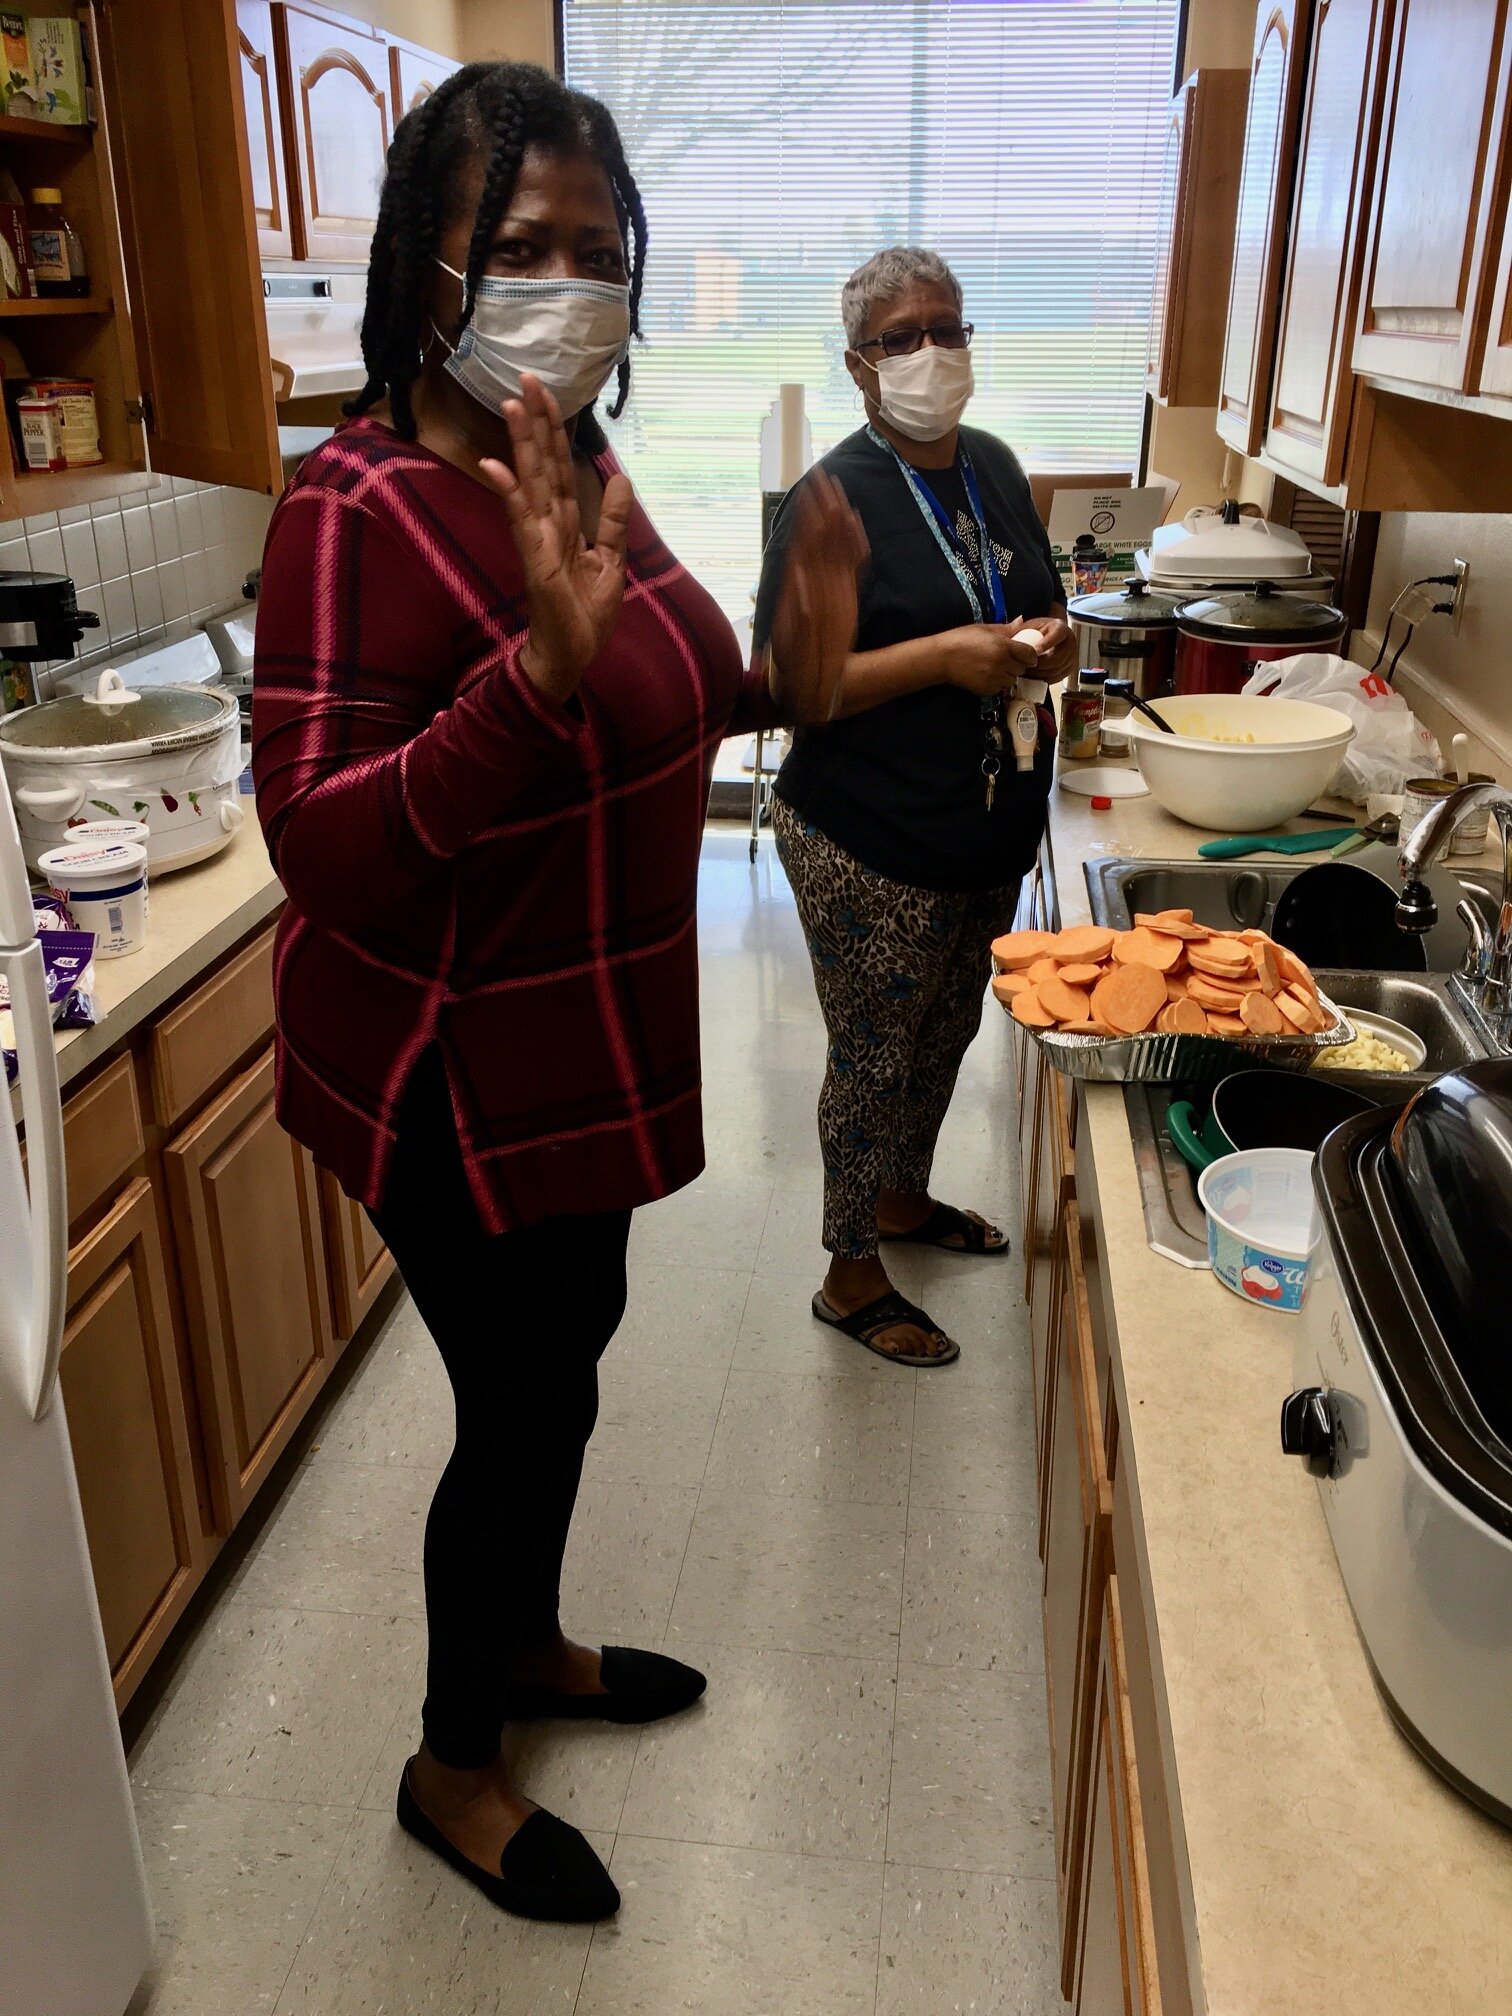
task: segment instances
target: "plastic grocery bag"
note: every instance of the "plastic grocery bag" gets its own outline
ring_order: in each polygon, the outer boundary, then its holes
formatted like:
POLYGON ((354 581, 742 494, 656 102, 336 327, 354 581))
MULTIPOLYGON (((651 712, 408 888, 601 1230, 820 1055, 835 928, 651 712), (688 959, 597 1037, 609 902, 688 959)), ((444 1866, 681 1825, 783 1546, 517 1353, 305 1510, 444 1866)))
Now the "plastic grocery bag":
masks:
POLYGON ((1328 788, 1330 794, 1362 805, 1371 794, 1399 795, 1408 777, 1441 774, 1441 754, 1435 738, 1413 713, 1404 698, 1383 678, 1346 659, 1327 653, 1307 653, 1259 664, 1243 689, 1243 693, 1317 702, 1334 709, 1354 722, 1357 732, 1328 788))

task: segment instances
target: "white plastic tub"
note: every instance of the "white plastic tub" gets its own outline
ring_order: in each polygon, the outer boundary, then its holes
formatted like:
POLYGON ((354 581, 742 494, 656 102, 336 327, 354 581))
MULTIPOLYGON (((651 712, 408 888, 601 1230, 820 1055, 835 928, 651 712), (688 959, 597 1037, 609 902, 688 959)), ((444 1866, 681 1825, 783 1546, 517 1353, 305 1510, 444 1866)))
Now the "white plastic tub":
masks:
POLYGON ((1183 822, 1228 834, 1261 833, 1297 815, 1325 792, 1357 730, 1345 715, 1315 703, 1236 694, 1203 694, 1166 698, 1152 703, 1175 732, 1167 735, 1137 711, 1126 722, 1141 774, 1157 802, 1183 822))
POLYGON ((1312 1188, 1313 1155, 1304 1150, 1273 1148, 1244 1151, 1214 1160, 1198 1178, 1198 1192, 1207 1217, 1209 1258, 1213 1273, 1232 1292, 1263 1307, 1295 1312, 1305 1304, 1314 1257, 1321 1237, 1312 1188))
POLYGON ((39 865, 55 895, 65 903, 78 929, 95 934, 97 958, 124 957, 143 948, 147 935, 147 851, 143 845, 127 843, 65 845, 42 854, 39 865))

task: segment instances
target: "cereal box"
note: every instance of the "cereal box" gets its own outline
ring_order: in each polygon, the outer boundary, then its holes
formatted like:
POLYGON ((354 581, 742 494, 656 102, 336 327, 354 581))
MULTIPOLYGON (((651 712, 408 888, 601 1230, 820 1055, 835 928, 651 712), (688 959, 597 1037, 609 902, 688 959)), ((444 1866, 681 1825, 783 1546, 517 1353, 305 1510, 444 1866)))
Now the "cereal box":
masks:
POLYGON ((38 117, 58 123, 81 124, 87 120, 87 93, 84 55, 79 23, 71 16, 33 16, 28 17, 38 117))

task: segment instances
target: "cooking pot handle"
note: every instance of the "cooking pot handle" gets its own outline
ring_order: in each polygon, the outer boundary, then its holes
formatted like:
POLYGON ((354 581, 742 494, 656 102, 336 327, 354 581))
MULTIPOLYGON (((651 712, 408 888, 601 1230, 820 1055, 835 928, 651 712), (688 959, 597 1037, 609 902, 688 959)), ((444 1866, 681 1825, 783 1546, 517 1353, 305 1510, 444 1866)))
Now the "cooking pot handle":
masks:
POLYGON ((1195 1111, 1190 1101, 1174 1101, 1168 1107, 1166 1121, 1169 1137, 1184 1161, 1196 1171, 1201 1172, 1217 1159, 1202 1142, 1197 1131, 1195 1111))
POLYGON ((85 786, 74 784, 63 784, 47 787, 19 784, 13 787, 12 795, 15 802, 44 822, 64 824, 83 808, 85 786))
POLYGON ((220 820, 224 831, 234 833, 241 828, 245 820, 245 812, 240 803, 233 799, 227 799, 222 802, 219 809, 220 820))

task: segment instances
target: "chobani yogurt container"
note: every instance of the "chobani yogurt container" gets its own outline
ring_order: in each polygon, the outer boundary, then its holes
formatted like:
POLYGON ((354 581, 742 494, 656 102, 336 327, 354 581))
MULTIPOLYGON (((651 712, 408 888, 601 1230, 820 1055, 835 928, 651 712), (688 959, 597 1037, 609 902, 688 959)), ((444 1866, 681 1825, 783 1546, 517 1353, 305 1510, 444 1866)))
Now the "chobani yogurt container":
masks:
POLYGON ((1198 1190, 1207 1218, 1209 1258, 1213 1273, 1231 1291, 1260 1306, 1294 1312, 1306 1301, 1312 1264, 1321 1236, 1314 1205, 1311 1152, 1268 1147, 1217 1158, 1199 1177, 1198 1190))
POLYGON ((78 842, 53 849, 39 856, 39 866, 55 895, 65 903, 78 929, 95 934, 97 958, 121 957, 140 950, 147 940, 147 850, 138 842, 108 841, 104 843, 78 842))

